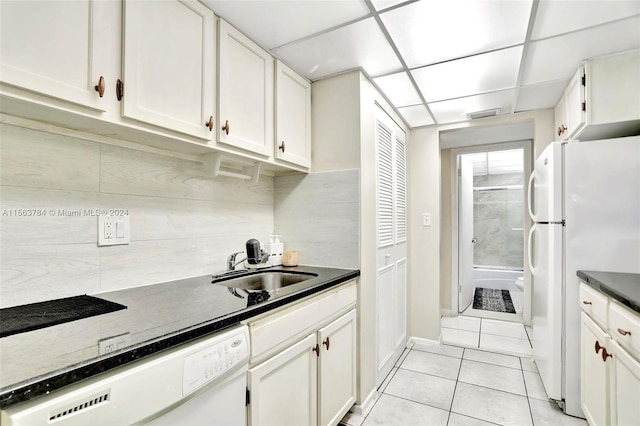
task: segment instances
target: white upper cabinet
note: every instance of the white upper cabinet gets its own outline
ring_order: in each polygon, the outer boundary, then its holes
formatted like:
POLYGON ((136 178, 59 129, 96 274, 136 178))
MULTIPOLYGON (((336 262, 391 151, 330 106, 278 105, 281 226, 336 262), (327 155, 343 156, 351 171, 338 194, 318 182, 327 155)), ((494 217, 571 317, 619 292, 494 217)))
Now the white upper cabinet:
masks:
POLYGON ((274 61, 271 55, 226 22, 220 18, 219 24, 218 75, 218 106, 217 141, 221 143, 267 157, 273 156, 274 122, 273 118, 274 82, 274 61))
POLYGON ((205 139, 212 139, 215 116, 215 18, 214 13, 196 0, 177 0, 154 2, 135 0, 124 0, 124 39, 123 70, 125 88, 122 111, 122 116, 205 139))
POLYGON ((100 27, 106 24, 102 15, 103 2, 88 0, 69 1, 2 1, 1 9, 0 36, 1 66, 0 79, 4 83, 47 96, 70 102, 101 111, 106 109, 105 94, 115 82, 105 80, 106 55, 105 43, 110 31, 100 27))
POLYGON ((582 64, 570 82, 556 106, 555 116, 556 132, 556 140, 566 140, 570 139, 591 140, 633 135, 640 131, 640 103, 637 98, 640 91, 640 50, 589 60, 582 64))
POLYGON ((281 62, 276 60, 276 140, 275 155, 277 159, 286 161, 304 167, 310 167, 311 157, 311 128, 310 124, 311 116, 311 87, 310 83, 281 62))

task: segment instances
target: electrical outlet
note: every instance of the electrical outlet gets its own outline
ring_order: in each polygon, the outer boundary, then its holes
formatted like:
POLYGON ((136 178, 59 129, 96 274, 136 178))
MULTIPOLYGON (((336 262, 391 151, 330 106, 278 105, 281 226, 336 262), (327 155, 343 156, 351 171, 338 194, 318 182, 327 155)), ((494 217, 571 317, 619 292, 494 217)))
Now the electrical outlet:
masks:
POLYGON ((124 348, 129 345, 130 340, 130 336, 129 332, 124 334, 104 339, 98 341, 99 347, 99 355, 107 354, 124 348))
POLYGON ((107 246, 129 244, 130 240, 129 215, 113 216, 100 215, 98 218, 98 246, 107 246))

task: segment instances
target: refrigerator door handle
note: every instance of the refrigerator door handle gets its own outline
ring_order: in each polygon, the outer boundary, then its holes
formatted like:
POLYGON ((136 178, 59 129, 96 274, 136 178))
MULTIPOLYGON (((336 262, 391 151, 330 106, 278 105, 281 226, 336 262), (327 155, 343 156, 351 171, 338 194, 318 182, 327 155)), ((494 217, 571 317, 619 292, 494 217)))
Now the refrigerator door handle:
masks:
POLYGON ((528 239, 528 250, 527 256, 528 258, 529 268, 532 275, 535 276, 537 272, 537 268, 534 267, 533 262, 533 235, 536 230, 538 225, 534 223, 530 229, 528 239))
POLYGON ((535 176, 535 169, 531 174, 528 182, 527 191, 527 203, 529 215, 532 220, 532 221, 537 222, 538 220, 536 216, 533 211, 532 205, 533 197, 533 184, 535 176))

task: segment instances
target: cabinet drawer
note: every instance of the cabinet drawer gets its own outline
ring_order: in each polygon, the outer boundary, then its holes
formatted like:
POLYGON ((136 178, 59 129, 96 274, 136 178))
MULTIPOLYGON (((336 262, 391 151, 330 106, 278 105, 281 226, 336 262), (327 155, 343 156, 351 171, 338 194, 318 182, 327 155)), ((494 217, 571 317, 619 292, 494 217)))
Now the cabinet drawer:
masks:
POLYGON ((248 324, 251 338, 251 363, 254 364, 261 361, 274 354, 295 340, 300 338, 326 324, 336 316, 350 309, 355 305, 357 298, 357 289, 354 280, 350 283, 346 284, 314 298, 283 310, 248 324))
POLYGON ((609 331, 612 338, 618 342, 629 351, 635 358, 640 359, 640 316, 613 300, 610 305, 609 314, 609 331))
POLYGON ((608 297, 600 293, 596 290, 581 282, 580 287, 580 305, 584 312, 585 312, 593 319, 606 329, 607 327, 607 321, 608 297))

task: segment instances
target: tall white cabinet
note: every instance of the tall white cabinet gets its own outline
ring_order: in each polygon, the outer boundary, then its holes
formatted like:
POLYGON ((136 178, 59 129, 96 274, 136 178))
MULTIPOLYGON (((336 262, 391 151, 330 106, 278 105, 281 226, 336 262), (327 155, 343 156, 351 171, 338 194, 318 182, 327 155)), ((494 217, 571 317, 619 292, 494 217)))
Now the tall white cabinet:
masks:
POLYGON ((406 162, 405 133, 383 110, 377 107, 376 118, 376 148, 377 166, 376 184, 377 272, 376 284, 377 336, 377 384, 381 383, 394 365, 398 355, 403 349, 406 338, 407 236, 406 205, 406 162))

